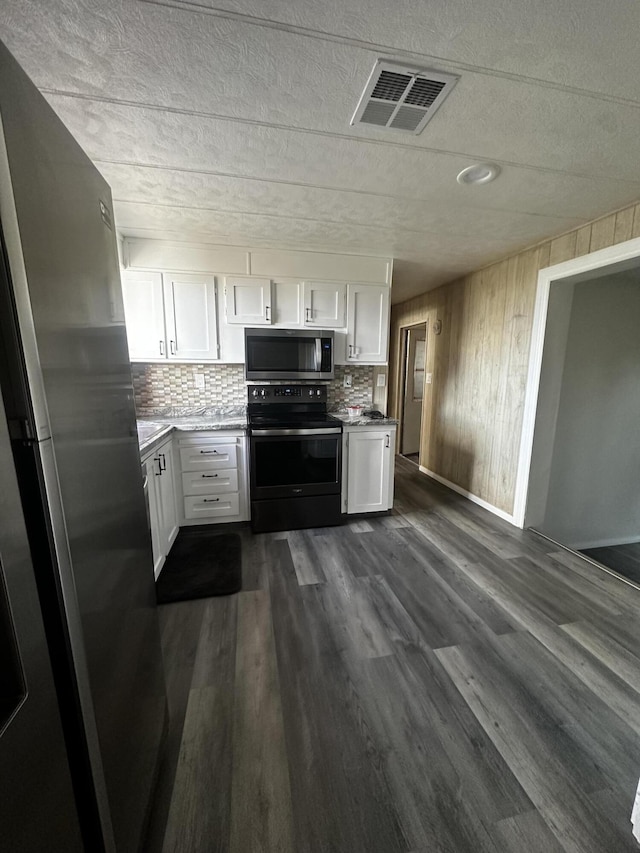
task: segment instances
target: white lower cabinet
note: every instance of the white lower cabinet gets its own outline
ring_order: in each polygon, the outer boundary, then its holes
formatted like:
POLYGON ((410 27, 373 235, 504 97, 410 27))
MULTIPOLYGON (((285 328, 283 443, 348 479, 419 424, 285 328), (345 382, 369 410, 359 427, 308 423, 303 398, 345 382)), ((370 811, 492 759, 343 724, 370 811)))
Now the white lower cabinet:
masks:
POLYGON ((178 515, 176 507, 175 474, 173 451, 173 442, 171 438, 142 460, 147 479, 149 508, 154 570, 154 574, 157 579, 178 532, 178 515))
POLYGON ((175 438, 180 462, 181 475, 179 484, 180 525, 211 524, 249 520, 247 440, 243 431, 178 431, 175 438))
POLYGON ((343 460, 342 505, 343 512, 350 514, 386 511, 393 506, 393 458, 395 450, 395 425, 382 429, 374 424, 373 426, 363 426, 345 427, 343 435, 343 460))

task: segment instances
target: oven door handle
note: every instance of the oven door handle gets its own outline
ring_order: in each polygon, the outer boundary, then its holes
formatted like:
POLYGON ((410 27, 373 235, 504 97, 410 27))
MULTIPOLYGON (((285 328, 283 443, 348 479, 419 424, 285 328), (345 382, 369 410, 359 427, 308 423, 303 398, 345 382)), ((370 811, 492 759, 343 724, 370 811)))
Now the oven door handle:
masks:
POLYGON ((342 427, 334 428, 311 428, 271 429, 251 429, 251 436, 286 436, 313 435, 319 437, 330 434, 332 435, 342 433, 342 427))

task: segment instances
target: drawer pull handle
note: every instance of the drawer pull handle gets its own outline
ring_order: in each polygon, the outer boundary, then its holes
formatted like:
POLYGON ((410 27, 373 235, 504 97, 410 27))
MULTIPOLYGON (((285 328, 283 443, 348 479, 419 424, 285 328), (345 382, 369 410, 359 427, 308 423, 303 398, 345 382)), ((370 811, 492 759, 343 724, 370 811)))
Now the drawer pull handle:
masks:
POLYGON ((203 502, 217 502, 221 499, 220 498, 217 498, 213 499, 203 499, 203 502))
POLYGON ((207 455, 208 454, 218 454, 218 451, 216 450, 201 450, 200 453, 201 454, 207 455))
POLYGON ((216 478, 220 475, 216 474, 201 474, 202 478, 216 478))

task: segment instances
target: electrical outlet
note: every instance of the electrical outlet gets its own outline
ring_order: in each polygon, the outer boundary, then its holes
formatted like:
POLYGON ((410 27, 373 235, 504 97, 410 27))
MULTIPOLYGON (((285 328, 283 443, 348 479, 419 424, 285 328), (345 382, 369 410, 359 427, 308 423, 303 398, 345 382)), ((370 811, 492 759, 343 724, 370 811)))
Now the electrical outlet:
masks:
POLYGON ((346 388, 351 388, 353 384, 352 379, 352 375, 350 374, 346 374, 344 375, 343 386, 346 388))
POLYGON ((205 389, 205 377, 204 373, 198 372, 194 372, 194 384, 196 389, 203 390, 205 389))
POLYGON ((426 385, 427 384, 432 384, 432 373, 426 373, 425 378, 426 385))

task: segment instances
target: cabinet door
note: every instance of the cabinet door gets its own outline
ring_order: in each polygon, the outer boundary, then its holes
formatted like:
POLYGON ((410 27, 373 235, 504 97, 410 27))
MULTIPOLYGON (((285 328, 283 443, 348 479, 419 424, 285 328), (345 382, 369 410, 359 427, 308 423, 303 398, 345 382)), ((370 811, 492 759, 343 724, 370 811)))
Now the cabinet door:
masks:
POLYGON ((149 518, 152 546, 154 575, 157 580, 165 558, 165 554, 161 546, 162 528, 160 485, 161 474, 159 468, 159 462, 154 455, 145 461, 145 473, 147 478, 149 518))
POLYGON ((225 317, 227 323, 253 326, 258 325, 270 325, 272 321, 271 286, 270 279, 247 277, 225 277, 225 317))
POLYGON ((159 460, 162 473, 158 479, 161 514, 161 548, 167 555, 178 533, 178 521, 176 505, 175 484, 175 470, 173 452, 173 445, 171 440, 158 449, 157 456, 159 460))
POLYGON ((390 432, 359 431, 356 429, 348 433, 347 444, 347 510, 348 514, 382 511, 389 509, 389 504, 392 445, 390 432))
POLYGON ((163 300, 162 278, 160 273, 125 272, 122 276, 122 290, 130 360, 142 360, 166 358, 167 350, 165 332, 163 300))
POLYGON ((272 311, 273 324, 287 328, 298 327, 302 325, 302 300, 301 296, 302 282, 281 282, 273 281, 272 286, 273 312, 272 311))
POLYGON ((345 324, 345 301, 346 285, 342 283, 336 283, 305 281, 303 287, 304 325, 325 328, 343 328, 345 324))
POLYGON ((365 364, 378 363, 386 363, 387 357, 389 330, 389 290, 388 286, 349 284, 347 300, 347 343, 346 361, 365 364))
POLYGON ((215 282, 215 278, 191 275, 180 275, 164 274, 163 279, 168 345, 168 358, 179 360, 194 360, 201 361, 218 359, 218 345, 215 282))

